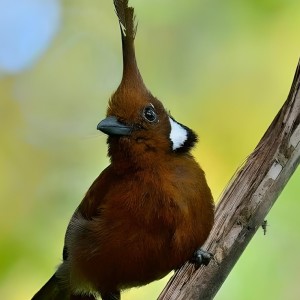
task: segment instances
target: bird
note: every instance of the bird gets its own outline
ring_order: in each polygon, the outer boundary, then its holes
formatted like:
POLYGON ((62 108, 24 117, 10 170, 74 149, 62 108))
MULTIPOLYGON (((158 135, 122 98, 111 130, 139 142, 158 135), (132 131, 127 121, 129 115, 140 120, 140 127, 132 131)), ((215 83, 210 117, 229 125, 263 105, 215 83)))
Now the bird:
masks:
POLYGON ((214 203, 211 191, 207 183, 204 172, 190 152, 198 140, 196 133, 188 127, 178 122, 163 105, 146 87, 137 65, 134 42, 137 30, 134 9, 128 5, 128 0, 113 0, 114 5, 121 33, 123 61, 123 72, 120 84, 109 100, 106 117, 97 125, 97 129, 107 135, 108 153, 111 162, 100 174, 92 184, 72 216, 66 231, 63 252, 63 259, 55 273, 43 287, 33 296, 32 300, 62 300, 66 299, 93 300, 100 296, 104 300, 121 300, 121 291, 128 288, 141 286, 162 278, 171 271, 177 269, 188 260, 200 264, 207 264, 212 255, 201 249, 210 232, 214 222, 214 203))

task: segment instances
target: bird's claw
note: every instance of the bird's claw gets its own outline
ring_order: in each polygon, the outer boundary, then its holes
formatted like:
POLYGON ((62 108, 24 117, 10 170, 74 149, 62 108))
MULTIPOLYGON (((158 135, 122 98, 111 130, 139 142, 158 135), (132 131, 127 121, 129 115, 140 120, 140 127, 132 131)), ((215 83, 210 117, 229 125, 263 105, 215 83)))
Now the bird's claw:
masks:
POLYGON ((207 266, 212 258, 213 258, 213 254, 209 253, 210 252, 205 251, 200 248, 201 249, 196 250, 193 255, 190 261, 198 267, 201 267, 199 266, 203 265, 207 266))

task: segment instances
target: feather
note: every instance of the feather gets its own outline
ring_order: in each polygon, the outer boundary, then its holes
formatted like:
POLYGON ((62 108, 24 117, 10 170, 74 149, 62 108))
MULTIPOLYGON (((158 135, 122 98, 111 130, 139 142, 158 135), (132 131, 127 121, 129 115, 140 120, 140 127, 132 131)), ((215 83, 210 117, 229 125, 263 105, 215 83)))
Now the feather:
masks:
POLYGON ((118 18, 120 27, 122 40, 123 62, 123 74, 122 81, 119 88, 120 89, 124 88, 126 85, 128 89, 130 85, 141 91, 145 91, 147 90, 144 84, 138 68, 136 60, 134 42, 136 34, 137 29, 137 25, 135 21, 135 16, 133 8, 128 6, 128 0, 114 0, 115 11, 118 18))
POLYGON ((135 37, 137 28, 137 24, 135 24, 135 19, 134 10, 132 7, 128 7, 128 0, 114 0, 115 12, 118 17, 121 29, 122 37, 123 38, 133 41, 135 37))

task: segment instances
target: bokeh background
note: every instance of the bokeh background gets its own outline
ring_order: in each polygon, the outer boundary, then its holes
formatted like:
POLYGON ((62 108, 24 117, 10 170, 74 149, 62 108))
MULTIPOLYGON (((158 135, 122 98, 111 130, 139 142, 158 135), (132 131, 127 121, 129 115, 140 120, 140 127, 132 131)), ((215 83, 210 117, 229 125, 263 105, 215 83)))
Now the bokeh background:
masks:
MULTIPOLYGON (((104 117, 108 99, 120 81, 122 69, 120 35, 111 0, 0 0, 0 208, 0 299, 18 300, 29 299, 47 281, 60 261, 65 230, 71 216, 90 184, 108 163, 106 155, 106 137, 96 131, 96 124, 104 117)), ((204 169, 216 201, 234 172, 256 145, 287 96, 300 53, 300 2, 296 0, 211 0, 176 1, 172 0, 130 0, 136 9, 139 24, 136 45, 139 66, 147 86, 165 105, 178 120, 194 129, 201 138, 194 154, 204 169)), ((260 229, 216 296, 218 300, 236 299, 293 300, 300 299, 300 238, 299 234, 300 220, 300 173, 298 169, 267 217, 269 225, 266 237, 260 229)), ((156 299, 168 278, 125 293, 123 299, 156 299)))

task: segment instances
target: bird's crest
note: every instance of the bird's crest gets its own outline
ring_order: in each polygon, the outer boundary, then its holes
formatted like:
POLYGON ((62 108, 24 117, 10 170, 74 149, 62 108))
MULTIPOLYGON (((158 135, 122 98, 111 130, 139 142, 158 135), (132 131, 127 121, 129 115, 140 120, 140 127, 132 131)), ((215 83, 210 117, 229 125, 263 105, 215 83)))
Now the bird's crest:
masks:
POLYGON ((122 81, 120 86, 125 85, 128 87, 129 84, 135 87, 144 87, 143 81, 137 66, 135 54, 134 42, 136 34, 137 29, 137 25, 135 21, 135 16, 133 7, 128 7, 128 0, 114 0, 115 11, 117 16, 119 20, 120 27, 122 40, 123 62, 123 76, 122 81))
POLYGON ((135 37, 137 28, 137 26, 135 23, 135 19, 134 10, 132 7, 128 7, 128 0, 114 0, 115 10, 117 15, 119 19, 120 26, 121 28, 122 38, 129 39, 133 41, 135 37))

